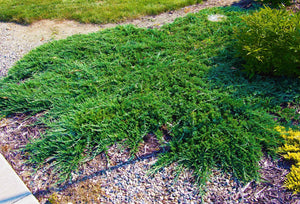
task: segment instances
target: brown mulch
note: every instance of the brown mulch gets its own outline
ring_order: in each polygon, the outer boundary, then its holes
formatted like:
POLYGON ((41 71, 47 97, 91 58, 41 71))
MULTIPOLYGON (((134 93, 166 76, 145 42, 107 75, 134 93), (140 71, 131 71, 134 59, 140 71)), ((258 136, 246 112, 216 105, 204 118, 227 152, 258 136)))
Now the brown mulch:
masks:
MULTIPOLYGON (((42 114, 36 116, 30 117, 23 115, 17 115, 11 118, 1 120, 0 125, 0 151, 9 162, 28 187, 39 200, 45 204, 48 199, 60 203, 65 203, 71 200, 76 203, 79 203, 78 199, 87 203, 93 202, 87 198, 86 194, 90 194, 89 198, 99 198, 99 202, 108 202, 108 198, 113 196, 108 195, 111 190, 104 189, 105 185, 110 185, 115 181, 109 181, 107 176, 102 176, 110 171, 110 178, 128 171, 126 166, 137 165, 136 169, 140 168, 137 163, 144 161, 143 166, 149 162, 155 162, 155 158, 162 150, 158 141, 154 135, 149 135, 141 145, 138 152, 133 160, 130 159, 129 150, 118 144, 114 145, 108 150, 107 155, 103 154, 98 155, 94 160, 87 162, 84 166, 79 169, 79 173, 74 173, 72 182, 59 186, 54 185, 57 179, 46 166, 37 171, 34 166, 26 164, 27 156, 18 150, 31 140, 38 138, 44 130, 34 124, 42 114), (102 195, 101 200, 98 195, 102 195), (92 194, 94 191, 97 195, 92 194), (107 160, 108 156, 111 159, 107 160)), ((289 164, 282 159, 274 161, 268 158, 264 158, 260 161, 261 171, 260 169, 262 182, 253 181, 243 185, 229 175, 224 174, 218 170, 214 170, 206 186, 206 196, 201 196, 200 192, 197 193, 199 202, 200 196, 205 203, 295 203, 300 203, 300 195, 295 195, 283 187, 285 178, 289 171, 289 164)), ((152 181, 146 181, 152 185, 160 185, 157 179, 153 184, 152 181)), ((193 182, 191 171, 188 175, 189 183, 193 182)), ((165 171, 174 172, 174 165, 165 171)), ((135 185, 141 185, 142 182, 138 181, 135 185)), ((164 203, 172 203, 176 200, 174 200, 164 203)), ((130 169, 129 174, 134 170, 130 169)), ((146 168, 149 170, 151 165, 146 168)))

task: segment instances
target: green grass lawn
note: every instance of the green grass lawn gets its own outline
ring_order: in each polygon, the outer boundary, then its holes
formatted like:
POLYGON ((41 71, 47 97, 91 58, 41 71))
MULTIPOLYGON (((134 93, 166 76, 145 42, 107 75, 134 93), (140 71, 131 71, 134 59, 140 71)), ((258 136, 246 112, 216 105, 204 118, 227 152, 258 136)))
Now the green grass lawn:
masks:
POLYGON ((136 28, 132 26, 122 26, 87 35, 76 35, 63 40, 51 42, 32 51, 14 66, 9 72, 8 76, 0 80, 0 114, 8 116, 15 113, 35 114, 41 112, 45 113, 38 123, 49 127, 43 135, 26 146, 25 151, 29 153, 31 162, 40 165, 51 163, 64 179, 82 163, 100 153, 116 142, 121 142, 129 147, 134 154, 146 134, 153 133, 162 141, 163 129, 167 129, 172 138, 166 145, 170 150, 162 154, 157 163, 157 167, 177 162, 182 166, 194 169, 199 182, 203 182, 212 168, 220 168, 244 181, 258 178, 258 163, 263 153, 275 155, 275 151, 282 143, 281 135, 273 129, 279 123, 274 120, 275 115, 282 125, 289 125, 290 118, 300 117, 293 109, 283 108, 282 104, 293 103, 300 104, 300 80, 282 77, 274 78, 263 76, 254 76, 250 80, 242 70, 241 59, 235 57, 235 40, 232 36, 234 28, 242 24, 240 17, 251 12, 233 7, 206 9, 196 14, 190 14, 184 18, 179 18, 172 24, 163 26, 160 30, 136 28), (216 13, 226 15, 226 19, 221 22, 209 22, 207 16, 216 13))
POLYGON ((0 21, 10 21, 25 24, 31 23, 38 20, 45 19, 63 19, 76 20, 85 23, 103 23, 123 21, 127 19, 131 19, 139 17, 143 15, 154 15, 165 11, 172 10, 189 5, 201 2, 200 0, 166 0, 162 1, 156 0, 20 0, 0 0, 0 21))

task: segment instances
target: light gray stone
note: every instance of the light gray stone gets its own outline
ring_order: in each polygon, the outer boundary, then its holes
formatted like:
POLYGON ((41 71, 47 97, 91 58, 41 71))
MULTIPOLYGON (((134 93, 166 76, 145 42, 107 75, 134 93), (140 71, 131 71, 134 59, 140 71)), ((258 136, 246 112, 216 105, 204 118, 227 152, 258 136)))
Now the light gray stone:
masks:
POLYGON ((1 153, 0 155, 0 204, 32 204, 37 204, 39 203, 26 186, 18 176, 9 164, 5 159, 1 153))
POLYGON ((213 14, 215 15, 210 15, 208 16, 208 20, 214 22, 218 22, 223 20, 227 18, 226 16, 218 14, 213 14))

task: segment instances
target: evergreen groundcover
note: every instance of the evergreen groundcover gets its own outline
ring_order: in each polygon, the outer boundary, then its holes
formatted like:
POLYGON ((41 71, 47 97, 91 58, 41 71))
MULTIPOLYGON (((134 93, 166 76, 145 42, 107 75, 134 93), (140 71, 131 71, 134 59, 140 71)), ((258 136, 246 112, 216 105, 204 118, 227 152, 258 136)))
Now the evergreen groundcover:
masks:
POLYGON ((180 166, 190 168, 194 170, 198 182, 204 182, 212 168, 220 168, 243 181, 258 178, 258 162, 263 154, 275 155, 275 151, 282 141, 279 133, 274 130, 275 125, 274 114, 284 122, 285 118, 296 117, 296 113, 291 110, 282 111, 281 104, 290 102, 299 103, 300 83, 299 79, 279 77, 255 76, 250 79, 243 73, 240 59, 236 57, 235 48, 236 40, 232 37, 233 29, 242 23, 240 16, 247 15, 252 12, 233 7, 207 9, 195 14, 190 14, 186 17, 177 19, 174 23, 166 25, 159 30, 136 28, 132 26, 122 26, 87 35, 76 35, 63 40, 51 42, 32 51, 14 66, 6 77, 0 80, 0 114, 8 116, 17 113, 35 114, 44 111, 44 116, 38 121, 38 125, 46 125, 47 129, 40 139, 33 140, 22 150, 30 154, 30 162, 40 166, 48 162, 59 173, 63 181, 84 162, 102 152, 117 141, 129 146, 133 155, 146 134, 152 133, 161 139, 163 135, 163 127, 167 130, 172 139, 166 144, 168 151, 161 154, 155 167, 160 167, 176 161, 180 166), (228 16, 222 22, 211 22, 207 20, 208 15, 217 14, 228 16))

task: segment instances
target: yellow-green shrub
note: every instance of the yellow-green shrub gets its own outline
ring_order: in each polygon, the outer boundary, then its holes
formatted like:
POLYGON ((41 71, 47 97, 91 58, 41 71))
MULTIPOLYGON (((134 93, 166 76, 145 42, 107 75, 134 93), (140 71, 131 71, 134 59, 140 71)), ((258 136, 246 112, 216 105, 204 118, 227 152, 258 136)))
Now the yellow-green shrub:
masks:
POLYGON ((237 42, 237 47, 238 55, 245 60, 244 68, 247 72, 252 75, 256 73, 279 76, 292 76, 296 77, 300 76, 300 12, 294 14, 284 9, 273 9, 266 7, 253 14, 242 18, 245 24, 236 28, 235 35, 237 42))
POLYGON ((286 159, 294 161, 295 163, 291 168, 291 172, 288 174, 286 179, 285 184, 288 189, 292 190, 296 193, 300 192, 300 131, 295 131, 290 129, 287 131, 282 127, 277 127, 277 131, 281 133, 285 140, 285 145, 279 149, 279 151, 283 156, 286 159))

